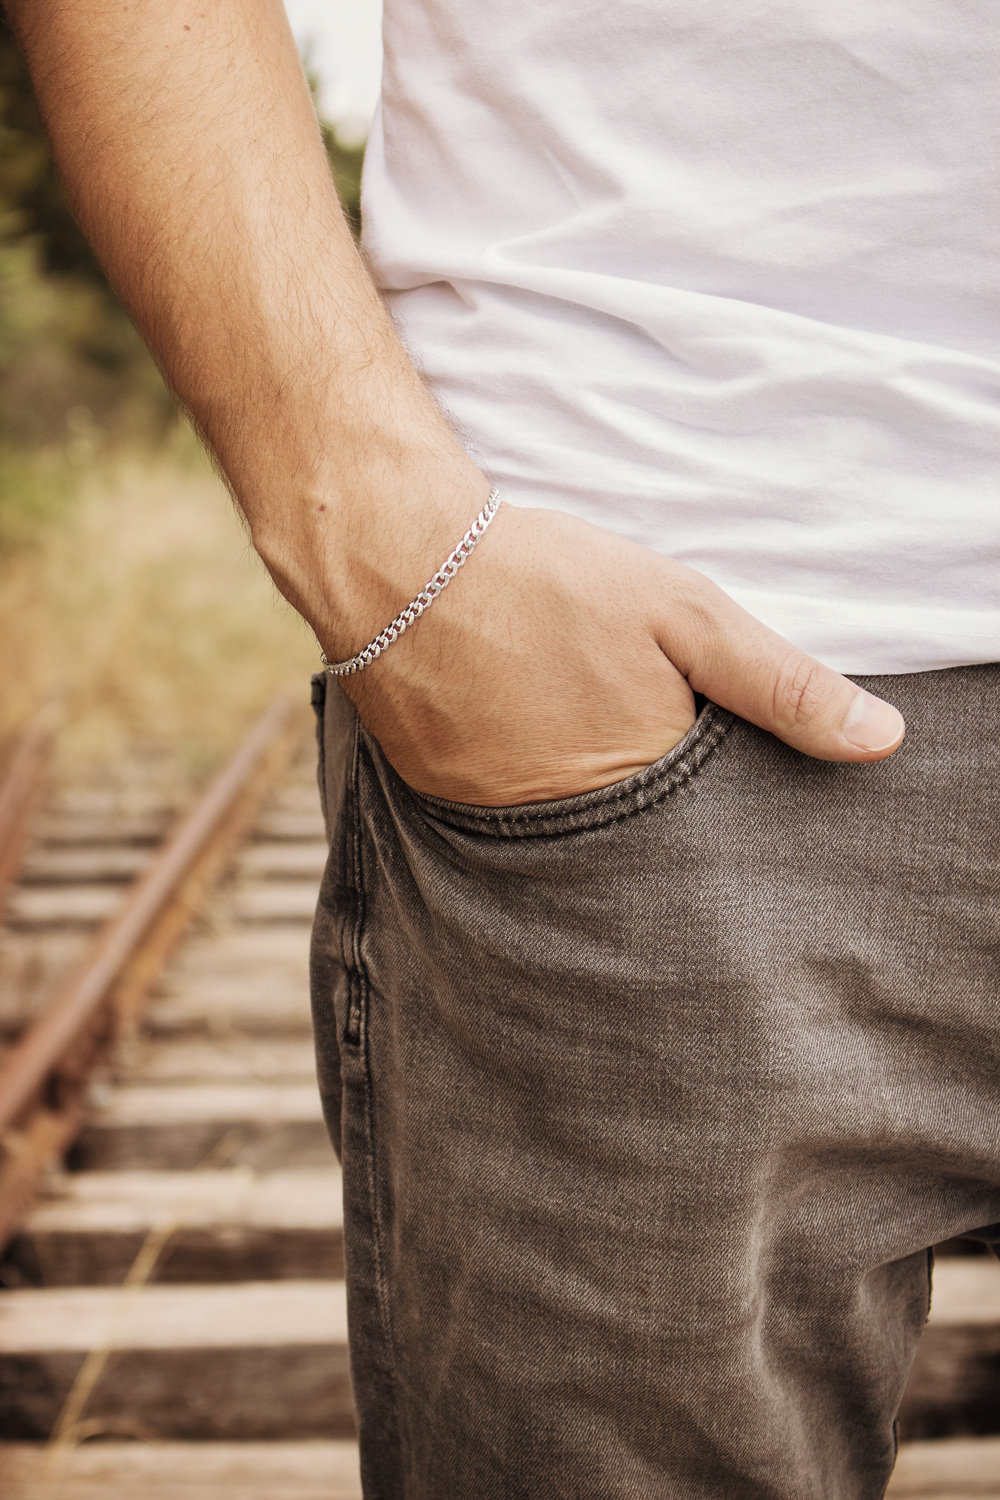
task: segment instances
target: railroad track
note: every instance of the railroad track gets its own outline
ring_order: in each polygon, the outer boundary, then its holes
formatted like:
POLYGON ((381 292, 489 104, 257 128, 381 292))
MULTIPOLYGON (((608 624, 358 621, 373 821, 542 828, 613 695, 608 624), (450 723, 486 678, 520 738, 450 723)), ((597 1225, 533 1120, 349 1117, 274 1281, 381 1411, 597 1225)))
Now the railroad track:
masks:
MULTIPOLYGON (((321 1122, 313 1068, 307 993, 308 931, 325 853, 311 754, 285 709, 275 708, 186 819, 160 801, 102 793, 50 796, 34 819, 31 845, 9 894, 0 952, 0 1244, 0 1495, 15 1500, 359 1500, 347 1360, 338 1172, 321 1122)), ((939 1261, 932 1318, 907 1397, 904 1446, 890 1495, 895 1500, 1000 1497, 1000 1269, 985 1258, 952 1255, 939 1261)), ((38 799, 30 764, 44 762, 38 751, 17 761, 21 797, 38 799)), ((23 852, 25 818, 10 821, 23 852)))

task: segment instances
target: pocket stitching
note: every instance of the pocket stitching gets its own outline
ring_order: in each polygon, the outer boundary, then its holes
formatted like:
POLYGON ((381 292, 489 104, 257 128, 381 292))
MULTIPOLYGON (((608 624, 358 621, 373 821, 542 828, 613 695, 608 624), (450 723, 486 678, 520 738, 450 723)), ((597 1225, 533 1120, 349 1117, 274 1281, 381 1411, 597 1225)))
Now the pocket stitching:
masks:
POLYGON ((701 769, 732 726, 736 715, 709 702, 685 737, 660 760, 619 785, 587 792, 515 813, 485 807, 449 803, 409 787, 380 755, 388 770, 409 796, 429 817, 459 829, 500 838, 555 837, 607 826, 655 805, 690 782, 701 769), (577 802, 582 798, 593 798, 582 807, 560 805, 577 802), (632 799, 632 805, 622 809, 619 804, 632 799))

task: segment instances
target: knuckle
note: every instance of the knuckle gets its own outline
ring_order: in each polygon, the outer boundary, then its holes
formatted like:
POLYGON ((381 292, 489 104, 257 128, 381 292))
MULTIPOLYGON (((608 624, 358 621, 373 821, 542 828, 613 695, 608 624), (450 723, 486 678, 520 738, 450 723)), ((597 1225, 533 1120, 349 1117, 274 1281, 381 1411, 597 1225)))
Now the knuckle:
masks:
POLYGON ((772 707, 776 724, 792 730, 808 725, 825 705, 828 695, 826 689, 828 673, 819 663, 795 653, 784 660, 779 667, 774 683, 772 707))

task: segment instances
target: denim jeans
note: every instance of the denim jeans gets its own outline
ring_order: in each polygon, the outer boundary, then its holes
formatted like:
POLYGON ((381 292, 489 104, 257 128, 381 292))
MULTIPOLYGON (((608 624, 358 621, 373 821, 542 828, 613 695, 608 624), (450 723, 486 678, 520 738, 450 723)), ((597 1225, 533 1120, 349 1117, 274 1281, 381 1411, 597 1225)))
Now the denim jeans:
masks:
POLYGON ((314 933, 313 986, 319 1074, 330 1133, 343 1160, 349 1323, 365 1495, 371 1500, 654 1500, 877 1500, 895 1460, 894 1418, 928 1308, 930 1244, 1000 1222, 1000 835, 1000 665, 856 680, 900 706, 910 727, 901 751, 877 766, 816 762, 709 702, 684 740, 653 766, 610 788, 516 810, 455 805, 412 791, 397 776, 337 688, 317 678, 322 789, 331 847, 314 933))

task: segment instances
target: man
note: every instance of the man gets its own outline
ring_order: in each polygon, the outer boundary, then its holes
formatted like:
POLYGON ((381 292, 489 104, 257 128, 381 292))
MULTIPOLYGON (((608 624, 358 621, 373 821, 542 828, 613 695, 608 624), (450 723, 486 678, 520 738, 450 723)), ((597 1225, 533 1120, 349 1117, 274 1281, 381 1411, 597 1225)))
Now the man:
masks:
POLYGON ((998 748, 1000 629, 995 488, 999 370, 995 270, 995 28, 988 0, 926 0, 919 6, 625 4, 392 0, 386 19, 386 84, 366 178, 367 250, 423 383, 353 245, 331 189, 303 79, 278 0, 122 4, 122 0, 15 0, 11 7, 76 208, 111 277, 225 472, 272 576, 346 675, 318 680, 330 855, 313 948, 318 1057, 330 1128, 343 1155, 350 1324, 366 1495, 377 1497, 878 1497, 894 1462, 894 1416, 927 1307, 929 1245, 1000 1221, 996 921, 998 748), (461 576, 364 654, 466 535, 461 576))

